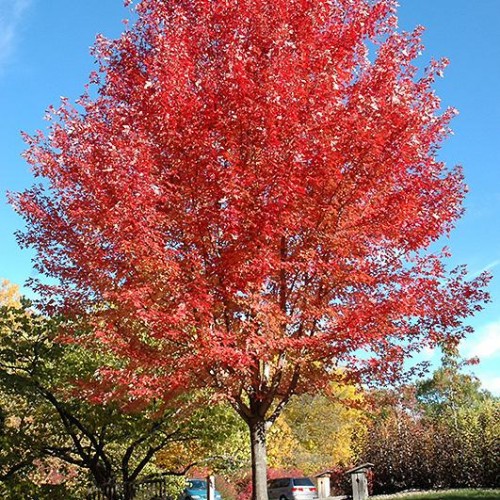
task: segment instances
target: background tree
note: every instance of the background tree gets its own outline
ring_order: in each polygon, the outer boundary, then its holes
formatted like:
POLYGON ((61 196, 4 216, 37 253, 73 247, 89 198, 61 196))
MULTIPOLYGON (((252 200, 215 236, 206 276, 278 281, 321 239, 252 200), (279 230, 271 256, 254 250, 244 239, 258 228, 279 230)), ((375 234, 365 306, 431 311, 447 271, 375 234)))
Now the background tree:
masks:
POLYGON ((230 425, 220 426, 222 417, 217 408, 196 409, 189 397, 178 400, 173 408, 157 403, 142 404, 128 399, 92 404, 86 398, 87 385, 81 385, 94 374, 106 359, 105 355, 87 351, 80 346, 56 343, 60 322, 43 317, 30 308, 30 303, 23 298, 19 305, 0 307, 0 407, 2 417, 0 431, 0 489, 3 498, 20 498, 29 493, 52 499, 81 498, 89 480, 103 490, 117 483, 128 484, 151 475, 165 474, 182 475, 194 465, 186 458, 176 467, 167 468, 156 462, 158 451, 177 452, 172 448, 175 444, 196 441, 218 443, 230 433, 230 425))
POLYGON ((364 443, 360 443, 362 459, 376 464, 374 472, 374 493, 389 493, 410 489, 426 489, 470 487, 498 488, 500 484, 498 474, 498 462, 500 458, 499 435, 500 401, 476 384, 474 376, 460 370, 463 365, 457 356, 452 356, 448 351, 443 358, 443 364, 426 380, 395 394, 378 394, 379 409, 372 417, 364 443), (449 390, 451 384, 454 388, 449 390))
POLYGON ((204 476, 210 473, 221 474, 229 476, 242 469, 248 469, 250 464, 250 450, 248 444, 246 429, 241 421, 230 406, 225 404, 220 404, 207 409, 199 408, 195 411, 194 416, 198 430, 197 439, 173 443, 157 454, 156 463, 161 469, 182 471, 192 468, 191 474, 196 474, 204 476))
POLYGON ((20 305, 20 300, 21 298, 18 285, 12 283, 5 279, 0 279, 0 305, 5 306, 12 307, 20 305))
POLYGON ((447 61, 432 61, 421 77, 411 62, 421 52, 420 27, 411 33, 398 33, 394 0, 239 0, 231 3, 206 0, 143 0, 136 3, 137 21, 116 40, 98 39, 94 50, 100 74, 90 76, 98 91, 81 97, 78 110, 65 101, 51 113, 50 133, 26 137, 29 146, 26 157, 37 175, 47 180, 13 200, 28 225, 21 242, 37 250, 36 268, 60 284, 35 288, 47 298, 47 308, 57 308, 68 316, 94 314, 94 336, 125 363, 118 369, 102 371, 113 383, 129 387, 136 397, 167 398, 186 387, 209 386, 233 405, 250 430, 256 498, 266 499, 266 431, 294 394, 317 391, 335 379, 389 383, 398 376, 404 357, 423 346, 458 341, 467 331, 461 319, 480 308, 486 276, 467 282, 464 267, 448 273, 442 263, 447 252, 431 254, 428 246, 450 231, 461 212, 465 189, 460 168, 449 169, 435 157, 441 142, 447 136, 454 109, 441 111, 431 85, 447 61))
POLYGON ((449 347, 444 349, 440 368, 435 371, 430 378, 424 379, 416 384, 416 396, 422 407, 428 414, 450 418, 453 422, 457 421, 459 409, 466 407, 478 407, 484 402, 491 399, 492 395, 487 391, 481 388, 481 383, 474 374, 462 371, 467 367, 476 363, 476 359, 466 360, 461 358, 456 347, 449 347))
POLYGON ((313 474, 339 466, 346 466, 356 462, 356 442, 362 440, 366 430, 366 405, 361 394, 351 385, 329 387, 329 394, 306 394, 294 397, 270 431, 268 441, 269 467, 283 469, 292 467, 301 470, 307 474, 313 474))

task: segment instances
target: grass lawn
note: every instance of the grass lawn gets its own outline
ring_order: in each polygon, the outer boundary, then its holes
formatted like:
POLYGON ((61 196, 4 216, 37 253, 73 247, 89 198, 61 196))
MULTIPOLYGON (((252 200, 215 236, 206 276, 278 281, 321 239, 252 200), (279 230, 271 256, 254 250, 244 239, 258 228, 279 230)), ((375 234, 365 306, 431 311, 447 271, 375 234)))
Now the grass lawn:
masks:
POLYGON ((440 492, 436 491, 432 492, 406 493, 400 494, 375 496, 374 499, 388 499, 415 500, 467 500, 471 499, 486 500, 500 500, 500 490, 474 489, 463 489, 461 490, 449 490, 440 492))

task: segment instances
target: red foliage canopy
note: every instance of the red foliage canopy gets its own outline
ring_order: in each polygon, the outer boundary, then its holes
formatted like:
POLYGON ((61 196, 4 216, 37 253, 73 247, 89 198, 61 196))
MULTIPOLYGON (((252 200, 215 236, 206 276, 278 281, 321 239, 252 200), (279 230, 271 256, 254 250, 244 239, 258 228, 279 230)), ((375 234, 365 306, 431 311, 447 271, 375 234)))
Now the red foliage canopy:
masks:
POLYGON ((435 158, 439 144, 448 133, 453 110, 439 111, 440 103, 430 86, 447 61, 433 62, 420 78, 412 62, 422 49, 419 28, 412 33, 398 33, 393 0, 142 0, 135 6, 139 19, 116 41, 99 38, 94 48, 100 71, 90 76, 99 93, 83 95, 76 108, 65 101, 51 115, 50 133, 26 137, 29 147, 25 155, 37 175, 48 181, 21 194, 14 202, 28 222, 22 242, 37 249, 37 268, 60 284, 37 287, 56 300, 50 303, 66 314, 91 315, 97 338, 129 363, 119 372, 108 372, 135 394, 160 396, 187 383, 211 386, 229 399, 245 419, 257 414, 268 417, 293 393, 316 389, 340 373, 358 380, 393 379, 404 358, 415 348, 458 339, 466 332, 461 319, 480 307, 486 276, 467 283, 464 268, 446 274, 442 254, 429 254, 429 246, 452 228, 460 213, 465 189, 460 168, 449 169, 435 158))

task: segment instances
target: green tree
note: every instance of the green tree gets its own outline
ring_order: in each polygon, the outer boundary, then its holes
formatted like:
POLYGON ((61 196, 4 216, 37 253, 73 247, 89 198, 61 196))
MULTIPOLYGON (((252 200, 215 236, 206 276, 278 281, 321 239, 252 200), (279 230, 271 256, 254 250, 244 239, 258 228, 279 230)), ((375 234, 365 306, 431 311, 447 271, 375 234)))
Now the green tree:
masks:
POLYGON ((451 486, 498 486, 500 479, 497 472, 500 455, 500 400, 481 387, 479 379, 467 369, 469 365, 474 364, 476 360, 463 359, 455 347, 444 348, 440 366, 431 377, 416 384, 416 397, 421 410, 430 422, 439 429, 436 439, 439 449, 447 457, 446 461, 436 459, 436 468, 439 472, 440 482, 444 482, 451 486))
POLYGON ((448 350, 443 353, 442 365, 428 378, 403 391, 395 392, 383 391, 377 395, 379 404, 377 413, 373 416, 364 446, 362 459, 375 464, 375 478, 374 485, 376 493, 388 493, 411 488, 417 489, 471 487, 499 487, 498 466, 500 459, 500 400, 481 388, 476 376, 463 371, 469 362, 461 359, 455 350, 448 350))
POLYGON ((56 341, 60 321, 36 314, 28 300, 22 299, 18 305, 5 305, 0 308, 0 489, 3 498, 17 498, 36 493, 47 498, 81 498, 81 491, 75 490, 76 482, 87 484, 89 478, 100 488, 119 482, 127 484, 135 480, 156 474, 182 474, 194 464, 188 457, 183 460, 180 468, 166 471, 155 465, 156 454, 175 443, 223 440, 230 431, 220 424, 221 419, 212 418, 221 410, 211 406, 196 410, 195 398, 185 396, 169 406, 155 402, 140 406, 140 402, 127 399, 96 405, 85 399, 93 393, 83 381, 112 361, 103 354, 89 351, 78 345, 60 343, 56 341))
POLYGON ((492 395, 486 390, 481 387, 481 381, 473 374, 462 371, 469 365, 476 361, 461 358, 456 348, 451 347, 443 348, 443 354, 441 360, 441 366, 433 373, 431 377, 416 384, 416 395, 417 399, 426 413, 436 416, 445 416, 452 419, 456 425, 460 408, 476 407, 491 399, 492 395))

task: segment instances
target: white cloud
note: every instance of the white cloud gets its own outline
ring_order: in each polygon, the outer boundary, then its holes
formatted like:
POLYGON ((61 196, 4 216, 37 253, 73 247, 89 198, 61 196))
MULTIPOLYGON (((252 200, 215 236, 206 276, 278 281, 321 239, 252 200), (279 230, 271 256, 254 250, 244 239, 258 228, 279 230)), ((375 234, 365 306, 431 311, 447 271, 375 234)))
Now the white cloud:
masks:
POLYGON ((482 386, 493 394, 499 396, 500 394, 500 377, 490 377, 486 378, 482 378, 481 380, 482 386))
POLYGON ((436 353, 436 349, 433 347, 425 346, 421 351, 421 355, 427 359, 428 360, 433 359, 436 353))
POLYGON ((500 319, 486 324, 479 328, 474 335, 466 339, 462 344, 464 353, 469 357, 477 356, 480 360, 493 357, 500 356, 500 319))
POLYGON ((498 259, 491 262, 485 266, 481 269, 471 273, 469 273, 468 277, 470 278, 474 278, 486 271, 490 271, 491 270, 499 265, 500 265, 500 259, 498 259))
POLYGON ((31 0, 0 0, 0 71, 2 71, 11 56, 15 46, 17 34, 23 17, 23 15, 30 4, 31 0))

